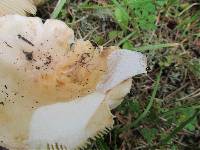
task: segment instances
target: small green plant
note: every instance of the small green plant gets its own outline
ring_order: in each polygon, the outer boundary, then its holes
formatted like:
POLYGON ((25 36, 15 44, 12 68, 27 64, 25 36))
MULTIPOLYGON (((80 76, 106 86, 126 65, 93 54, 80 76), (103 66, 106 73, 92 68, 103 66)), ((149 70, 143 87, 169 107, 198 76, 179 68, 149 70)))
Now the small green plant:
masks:
MULTIPOLYGON (((119 3, 118 1, 114 0, 112 0, 115 5, 115 17, 122 29, 126 29, 130 27, 129 26, 133 29, 146 30, 152 30, 156 29, 156 15, 157 17, 156 5, 157 3, 155 3, 151 0, 124 0, 119 3)), ((158 4, 160 4, 163 2, 158 0, 158 4)))
POLYGON ((140 132, 144 138, 147 142, 149 144, 151 144, 153 140, 156 136, 158 131, 156 128, 150 128, 152 129, 147 128, 143 128, 143 130, 142 128, 140 132))
POLYGON ((154 30, 156 27, 155 22, 156 24, 156 17, 157 13, 155 4, 151 1, 153 0, 142 0, 144 1, 138 0, 131 0, 127 2, 128 6, 129 6, 131 11, 130 10, 131 17, 132 15, 133 20, 130 21, 135 22, 140 29, 145 30, 154 30))

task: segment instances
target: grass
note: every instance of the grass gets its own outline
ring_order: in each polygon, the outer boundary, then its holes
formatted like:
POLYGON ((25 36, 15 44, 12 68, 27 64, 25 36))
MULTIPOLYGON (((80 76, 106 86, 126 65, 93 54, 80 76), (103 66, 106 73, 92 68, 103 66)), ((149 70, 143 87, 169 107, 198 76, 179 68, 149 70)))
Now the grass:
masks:
POLYGON ((155 85, 153 89, 152 96, 150 98, 149 103, 146 108, 135 121, 130 124, 127 124, 129 125, 123 127, 122 130, 123 132, 123 130, 127 130, 134 127, 138 126, 138 125, 147 115, 151 108, 153 104, 153 102, 157 93, 158 88, 160 80, 161 75, 162 73, 162 69, 157 77, 157 81, 156 79, 155 85))
POLYGON ((53 12, 52 13, 51 18, 56 19, 61 11, 63 7, 67 1, 68 0, 59 0, 53 12))
POLYGON ((124 149, 128 150, 137 149, 200 149, 200 48, 200 1, 194 0, 132 0, 62 0, 57 4, 58 0, 51 0, 40 8, 37 15, 45 19, 52 17, 65 21, 67 25, 74 29, 77 38, 81 38, 93 41, 98 44, 106 46, 115 45, 135 51, 141 51, 147 55, 149 66, 147 75, 141 75, 133 78, 133 85, 131 91, 126 97, 124 102, 117 108, 113 112, 116 116, 114 129, 107 135, 94 141, 88 148, 89 149, 113 150, 124 149))

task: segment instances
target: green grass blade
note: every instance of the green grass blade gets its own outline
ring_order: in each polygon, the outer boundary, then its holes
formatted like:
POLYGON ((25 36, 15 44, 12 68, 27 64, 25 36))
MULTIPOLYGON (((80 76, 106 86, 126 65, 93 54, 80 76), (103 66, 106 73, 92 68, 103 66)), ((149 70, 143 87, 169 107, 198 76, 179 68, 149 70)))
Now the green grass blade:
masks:
POLYGON ((160 142, 162 143, 160 144, 167 144, 170 140, 171 139, 172 139, 174 135, 175 135, 180 131, 188 124, 193 121, 193 119, 199 115, 200 115, 200 109, 197 109, 199 110, 195 110, 197 111, 189 118, 185 121, 180 124, 180 126, 179 126, 172 131, 169 135, 170 136, 168 136, 160 142))
POLYGON ((119 130, 119 132, 132 128, 138 125, 139 122, 146 117, 153 104, 154 100, 158 90, 159 83, 161 78, 162 70, 161 70, 158 75, 157 78, 156 82, 155 82, 153 90, 152 95, 148 104, 146 108, 142 114, 136 119, 137 120, 133 122, 133 123, 126 126, 119 130))
POLYGON ((67 1, 68 0, 59 0, 52 14, 51 13, 51 18, 56 19, 61 11, 64 5, 67 1))
POLYGON ((180 13, 178 16, 179 17, 185 13, 187 11, 193 7, 197 5, 200 5, 200 3, 194 3, 190 5, 181 12, 180 13))
POLYGON ((135 122, 132 122, 134 123, 130 126, 133 127, 137 126, 140 121, 147 116, 147 114, 151 108, 153 104, 153 102, 157 93, 160 80, 162 72, 162 69, 157 77, 157 79, 155 83, 151 98, 150 99, 149 104, 148 104, 146 109, 145 110, 138 118, 135 122))
POLYGON ((122 44, 128 40, 133 36, 136 35, 136 32, 132 32, 129 34, 119 42, 117 46, 121 46, 122 44))
POLYGON ((199 109, 200 109, 200 105, 196 105, 194 106, 184 107, 182 106, 174 108, 171 109, 161 114, 162 117, 168 116, 175 113, 183 111, 189 109, 196 109, 194 110, 199 109))
POLYGON ((165 44, 161 44, 151 45, 141 46, 143 47, 132 48, 132 50, 137 51, 144 52, 142 51, 151 50, 160 49, 170 47, 176 47, 180 45, 181 44, 175 43, 167 43, 165 44))

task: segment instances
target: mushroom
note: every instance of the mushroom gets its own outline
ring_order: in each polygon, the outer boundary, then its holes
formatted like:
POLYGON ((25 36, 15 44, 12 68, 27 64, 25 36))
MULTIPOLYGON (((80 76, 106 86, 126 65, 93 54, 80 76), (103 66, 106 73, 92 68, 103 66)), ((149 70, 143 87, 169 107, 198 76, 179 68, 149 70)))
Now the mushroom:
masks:
POLYGON ((68 27, 65 23, 58 20, 50 19, 43 23, 41 19, 36 17, 27 17, 16 15, 7 15, 0 18, 0 87, 1 91, 0 98, 0 146, 12 149, 75 149, 86 146, 89 142, 89 138, 94 139, 108 132, 113 126, 113 117, 111 110, 119 105, 125 96, 130 90, 132 82, 132 76, 146 72, 146 58, 141 53, 127 50, 121 50, 117 47, 110 47, 106 48, 93 46, 90 41, 75 40, 73 30, 68 27))
POLYGON ((26 15, 27 13, 30 14, 36 14, 36 6, 43 4, 46 0, 0 0, 0 16, 3 16, 9 14, 15 14, 26 15))

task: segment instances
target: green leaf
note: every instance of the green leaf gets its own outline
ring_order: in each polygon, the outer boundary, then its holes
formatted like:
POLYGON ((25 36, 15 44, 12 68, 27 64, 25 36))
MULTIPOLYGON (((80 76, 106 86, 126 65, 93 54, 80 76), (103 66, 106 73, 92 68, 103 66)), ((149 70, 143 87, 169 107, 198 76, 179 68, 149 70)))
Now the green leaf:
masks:
POLYGON ((193 115, 183 122, 177 127, 165 138, 161 141, 161 144, 166 144, 170 142, 174 135, 175 135, 190 123, 199 115, 200 115, 200 109, 197 109, 193 115))
POLYGON ((120 31, 111 31, 111 33, 110 31, 108 35, 109 39, 114 39, 118 37, 121 33, 120 31))
MULTIPOLYGON (((188 119, 191 115, 192 114, 196 111, 195 110, 190 108, 191 109, 184 109, 182 110, 180 116, 179 114, 178 123, 176 124, 180 125, 183 121, 187 120, 187 117, 188 119)), ((195 117, 192 121, 185 126, 185 128, 191 131, 194 131, 196 126, 198 122, 197 123, 197 118, 195 117)))
POLYGON ((121 27, 123 29, 124 29, 128 26, 129 20, 127 12, 123 9, 121 8, 116 8, 115 11, 114 15, 115 13, 115 17, 117 21, 121 27))
POLYGON ((124 49, 132 49, 134 46, 128 41, 124 42, 124 43, 122 47, 124 49))
POLYGON ((152 0, 130 0, 129 3, 128 7, 132 10, 131 13, 132 11, 131 15, 134 19, 139 28, 143 30, 155 30, 156 28, 155 21, 156 23, 156 7, 152 0))
POLYGON ((194 126, 191 122, 190 124, 186 125, 186 127, 184 127, 190 131, 194 131, 196 127, 195 128, 195 124, 194 126))
POLYGON ((165 0, 156 0, 156 4, 161 7, 163 6, 168 2, 165 0))
POLYGON ((141 131, 141 133, 144 138, 147 142, 148 144, 153 143, 151 142, 155 139, 157 132, 158 134, 158 130, 155 128, 150 129, 146 128, 143 128, 141 131))
POLYGON ((139 113, 140 111, 140 105, 138 101, 137 100, 134 100, 130 103, 129 107, 130 105, 130 110, 133 112, 139 113))
POLYGON ((95 43, 99 44, 97 45, 102 45, 104 42, 104 40, 102 36, 96 35, 94 38, 95 43))

